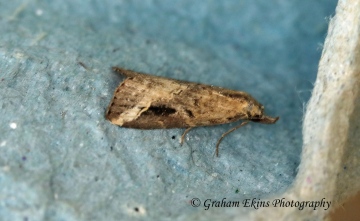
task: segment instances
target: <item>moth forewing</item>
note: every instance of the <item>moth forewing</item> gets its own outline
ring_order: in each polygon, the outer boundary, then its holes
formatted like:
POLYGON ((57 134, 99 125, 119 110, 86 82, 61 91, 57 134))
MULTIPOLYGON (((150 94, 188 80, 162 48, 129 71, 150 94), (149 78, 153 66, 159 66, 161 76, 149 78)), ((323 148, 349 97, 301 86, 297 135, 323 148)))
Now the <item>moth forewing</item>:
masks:
MULTIPOLYGON (((261 123, 271 124, 276 122, 278 118, 267 117, 263 113, 264 107, 252 97, 248 94, 244 92, 231 90, 213 86, 159 77, 114 67, 113 70, 126 76, 126 79, 116 88, 113 98, 108 107, 106 114, 106 118, 114 124, 124 127, 143 129, 186 128, 224 124, 241 120, 248 120, 261 123)), ((223 134, 217 145, 217 152, 219 143, 225 135, 238 128, 238 127, 223 134)))

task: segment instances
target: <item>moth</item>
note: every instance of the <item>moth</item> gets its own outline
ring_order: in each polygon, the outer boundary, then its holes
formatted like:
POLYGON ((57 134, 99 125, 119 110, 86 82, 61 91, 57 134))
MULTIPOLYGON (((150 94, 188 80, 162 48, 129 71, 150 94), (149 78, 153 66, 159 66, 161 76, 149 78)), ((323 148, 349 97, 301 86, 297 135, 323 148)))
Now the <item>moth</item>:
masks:
POLYGON ((214 86, 195 83, 177 80, 135 72, 117 67, 113 67, 113 71, 121 74, 127 77, 115 90, 113 97, 106 111, 106 118, 112 123, 123 127, 141 129, 157 129, 180 128, 187 128, 181 137, 181 145, 187 132, 194 127, 216 125, 229 123, 241 120, 245 121, 223 134, 217 142, 216 147, 216 156, 219 156, 219 146, 222 139, 227 135, 237 129, 245 125, 250 121, 265 124, 274 124, 280 117, 269 117, 264 114, 264 106, 247 93, 240 91, 236 91, 214 86))

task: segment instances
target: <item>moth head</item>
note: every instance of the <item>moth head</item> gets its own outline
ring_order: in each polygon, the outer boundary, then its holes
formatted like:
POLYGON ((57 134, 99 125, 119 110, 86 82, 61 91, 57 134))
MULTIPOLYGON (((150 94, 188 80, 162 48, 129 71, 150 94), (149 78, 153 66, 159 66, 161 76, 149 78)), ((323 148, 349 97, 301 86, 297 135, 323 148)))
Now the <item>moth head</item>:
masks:
POLYGON ((267 116, 264 113, 264 106, 260 104, 258 106, 254 105, 252 112, 253 114, 250 119, 251 121, 256 122, 262 123, 265 124, 274 124, 279 118, 280 117, 275 117, 275 118, 267 116))
POLYGON ((264 106, 259 103, 255 100, 251 101, 250 100, 248 107, 248 115, 249 119, 254 120, 261 119, 263 117, 264 107, 264 106))

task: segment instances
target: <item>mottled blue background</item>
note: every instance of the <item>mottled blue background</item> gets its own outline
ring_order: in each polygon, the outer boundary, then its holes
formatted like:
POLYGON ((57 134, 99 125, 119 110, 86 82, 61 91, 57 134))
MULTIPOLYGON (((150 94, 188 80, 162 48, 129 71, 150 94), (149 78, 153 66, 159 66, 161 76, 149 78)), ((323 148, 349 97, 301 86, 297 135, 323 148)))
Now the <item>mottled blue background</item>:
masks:
MULTIPOLYGON (((0 187, 0 220, 117 220, 142 219, 146 220, 199 218, 208 219, 217 214, 226 217, 233 216, 223 208, 205 211, 203 203, 206 199, 220 200, 225 197, 229 200, 241 200, 247 198, 265 198, 285 191, 295 178, 300 160, 302 141, 301 129, 304 106, 310 96, 329 19, 334 13, 336 0, 296 0, 292 1, 276 0, 175 1, 151 0, 117 1, 113 0, 19 1, 0 1, 0 6, 0 187), (249 124, 226 137, 220 145, 220 158, 213 157, 216 142, 221 134, 237 124, 197 128, 190 132, 183 147, 178 144, 183 129, 161 130, 139 130, 117 127, 105 120, 104 114, 113 92, 123 77, 111 72, 110 67, 115 65, 142 72, 179 79, 204 83, 248 92, 264 104, 269 115, 282 117, 275 125, 249 124), (190 202, 195 196, 203 202, 198 208, 191 207, 190 202)), ((252 212, 252 208, 238 208, 238 213, 252 212)))

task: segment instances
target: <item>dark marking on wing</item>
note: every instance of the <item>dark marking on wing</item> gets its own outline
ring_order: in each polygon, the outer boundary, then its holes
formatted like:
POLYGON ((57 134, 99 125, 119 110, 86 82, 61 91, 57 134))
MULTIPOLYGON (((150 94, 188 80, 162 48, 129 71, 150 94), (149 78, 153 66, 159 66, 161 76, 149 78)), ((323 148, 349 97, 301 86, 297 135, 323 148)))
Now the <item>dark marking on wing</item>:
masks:
POLYGON ((191 110, 187 110, 187 108, 185 111, 190 118, 194 118, 194 116, 191 110))
POLYGON ((241 99, 246 99, 246 95, 240 92, 234 93, 223 92, 222 94, 227 97, 241 99))
POLYGON ((194 100, 194 106, 198 107, 199 105, 199 100, 200 99, 196 98, 194 100))
POLYGON ((149 115, 164 116, 168 116, 172 114, 176 113, 176 109, 168 107, 167 107, 164 105, 160 106, 151 106, 144 112, 142 113, 145 115, 149 115))

